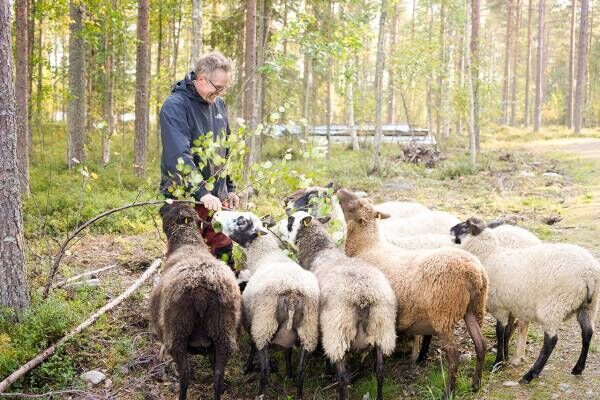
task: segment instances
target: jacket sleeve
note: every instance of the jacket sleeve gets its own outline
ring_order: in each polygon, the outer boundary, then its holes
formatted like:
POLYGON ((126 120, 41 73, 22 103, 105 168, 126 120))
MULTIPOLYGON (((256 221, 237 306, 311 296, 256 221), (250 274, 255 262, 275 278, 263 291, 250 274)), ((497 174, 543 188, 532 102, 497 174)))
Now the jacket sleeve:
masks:
MULTIPOLYGON (((191 134, 186 114, 185 104, 175 98, 170 97, 163 105, 159 114, 163 152, 163 161, 168 172, 172 174, 172 179, 178 181, 178 172, 176 168, 179 158, 182 158, 185 163, 195 170, 198 170, 190 150, 191 144, 191 134)), ((199 189, 192 196, 197 200, 209 192, 201 185, 199 189)))

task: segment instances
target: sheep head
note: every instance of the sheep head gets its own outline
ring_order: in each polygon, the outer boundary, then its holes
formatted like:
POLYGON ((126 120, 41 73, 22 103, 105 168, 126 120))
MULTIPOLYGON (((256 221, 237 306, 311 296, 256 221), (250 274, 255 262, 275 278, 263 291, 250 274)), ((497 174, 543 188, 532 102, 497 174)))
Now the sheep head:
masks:
POLYGON ((337 196, 340 202, 346 221, 351 222, 352 221, 364 225, 375 219, 385 219, 390 217, 391 215, 375 210, 369 198, 365 197, 360 197, 348 190, 343 188, 337 191, 337 196))
POLYGON ((487 226, 485 222, 475 217, 471 217, 464 222, 458 224, 454 226, 450 229, 450 233, 454 236, 454 242, 457 244, 461 244, 463 239, 468 235, 476 236, 480 234, 485 230, 487 226))
POLYGON ((169 240, 178 231, 184 228, 191 228, 197 231, 199 227, 200 219, 196 211, 189 205, 185 203, 177 203, 165 204, 160 208, 159 213, 163 222, 163 230, 169 240))
POLYGON ((232 211, 219 211, 212 216, 213 227, 216 231, 220 231, 231 238, 234 241, 243 247, 247 247, 251 242, 259 236, 268 234, 268 230, 263 225, 260 219, 254 214, 250 212, 232 211))
POLYGON ((282 240, 290 245, 296 249, 296 242, 299 232, 313 221, 314 217, 305 211, 298 211, 288 216, 288 218, 280 221, 277 226, 277 230, 282 240))
POLYGON ((284 207, 288 216, 297 211, 304 211, 314 216, 318 216, 318 206, 320 199, 330 198, 334 191, 334 183, 332 182, 325 187, 317 186, 309 187, 295 191, 287 196, 284 201, 284 207))

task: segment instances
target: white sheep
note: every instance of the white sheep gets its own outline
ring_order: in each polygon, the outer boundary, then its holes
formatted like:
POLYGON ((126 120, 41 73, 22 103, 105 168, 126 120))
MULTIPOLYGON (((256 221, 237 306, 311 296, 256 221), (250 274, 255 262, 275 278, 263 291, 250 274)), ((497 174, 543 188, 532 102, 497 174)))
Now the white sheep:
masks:
POLYGON ((363 351, 373 347, 376 359, 377 399, 382 399, 383 371, 383 357, 394 351, 396 334, 395 330, 396 298, 385 276, 375 267, 361 260, 349 258, 340 251, 319 222, 306 212, 301 211, 293 214, 279 224, 281 237, 297 249, 300 265, 310 270, 316 275, 320 288, 320 327, 322 338, 322 345, 327 356, 336 365, 338 380, 338 399, 345 399, 347 382, 345 367, 345 354, 350 351, 363 351))
POLYGON ((246 270, 251 274, 242 296, 243 324, 250 334, 252 339, 251 352, 246 365, 246 372, 250 372, 256 351, 258 351, 261 367, 260 394, 268 382, 269 368, 268 347, 284 348, 288 379, 293 377, 291 365, 292 349, 298 340, 300 344, 300 359, 297 376, 297 388, 298 398, 302 398, 305 363, 309 354, 313 352, 318 342, 319 286, 316 277, 289 258, 279 246, 279 239, 265 228, 260 220, 251 212, 219 211, 213 217, 213 226, 220 228, 226 235, 244 248, 246 255, 246 270))
POLYGON ((505 358, 504 350, 505 330, 511 317, 540 324, 544 331, 544 344, 537 360, 521 381, 527 383, 540 374, 556 344, 558 330, 562 323, 575 314, 582 330, 582 349, 578 360, 572 371, 573 375, 579 375, 584 370, 597 312, 600 287, 600 263, 586 250, 575 245, 545 243, 521 249, 502 249, 493 228, 489 230, 483 222, 475 218, 471 218, 464 222, 456 225, 451 230, 456 242, 464 249, 479 257, 488 273, 490 284, 488 300, 488 310, 497 320, 496 332, 498 341, 496 363, 503 362, 505 358))
POLYGON ((402 218, 411 217, 423 213, 432 211, 430 209, 420 203, 403 201, 389 201, 373 205, 376 210, 389 215, 392 217, 397 217, 402 218))

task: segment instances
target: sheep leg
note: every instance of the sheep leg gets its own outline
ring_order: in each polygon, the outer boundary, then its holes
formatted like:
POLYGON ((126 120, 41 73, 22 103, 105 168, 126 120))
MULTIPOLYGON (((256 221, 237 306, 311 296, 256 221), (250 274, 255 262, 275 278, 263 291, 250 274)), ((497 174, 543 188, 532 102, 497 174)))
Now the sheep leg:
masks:
POLYGON ((586 361, 588 353, 589 347, 594 330, 589 310, 584 308, 579 311, 577 315, 577 319, 579 323, 581 328, 582 342, 582 349, 578 360, 576 364, 571 373, 574 375, 580 375, 585 368, 586 361))
POLYGON ((543 369, 557 342, 557 336, 555 333, 552 337, 548 332, 544 332, 544 342, 540 353, 536 361, 530 370, 521 378, 520 383, 528 383, 539 375, 543 369))
POLYGON ((528 330, 529 322, 525 321, 517 320, 517 337, 515 353, 510 360, 511 365, 516 366, 520 365, 523 360, 526 351, 526 347, 528 334, 528 330))
POLYGON ((256 346, 252 340, 251 342, 251 346, 249 355, 243 370, 243 374, 248 374, 254 371, 254 361, 257 350, 256 346))
POLYGON ((302 400, 303 394, 303 387, 306 363, 311 355, 303 348, 301 348, 299 361, 298 368, 296 376, 297 376, 297 398, 302 400))
POLYGON ((375 372, 377 380, 377 400, 383 400, 382 393, 384 377, 383 370, 384 372, 384 365, 383 352, 380 346, 375 346, 374 350, 376 359, 375 366, 375 372))
POLYGON ((481 329, 474 314, 468 312, 465 316, 465 321, 468 332, 473 341, 474 342, 477 360, 476 368, 473 374, 472 381, 472 389, 475 391, 479 390, 480 386, 483 367, 485 359, 485 341, 481 332, 481 329))
POLYGON ((418 358, 420 349, 422 348, 423 336, 419 335, 414 335, 413 338, 412 344, 411 359, 412 363, 416 363, 418 358))
POLYGON ((504 345, 506 325, 503 325, 501 321, 497 319, 496 328, 497 348, 496 359, 494 363, 494 368, 495 368, 503 363, 505 359, 504 353, 505 345, 504 345))
POLYGON ((424 335, 423 338, 420 351, 416 362, 418 366, 422 366, 426 361, 428 356, 428 353, 430 346, 432 338, 432 335, 424 335))
POLYGON ((458 367, 459 354, 457 346, 455 341, 451 334, 445 334, 440 337, 442 341, 446 354, 448 366, 448 376, 446 385, 445 396, 447 398, 451 398, 454 391, 456 379, 456 375, 458 367))
POLYGON ((345 367, 345 361, 343 357, 340 361, 336 362, 337 376, 338 383, 337 394, 337 400, 342 400, 346 399, 347 377, 345 367))
POLYGON ((510 316, 509 317, 504 334, 504 359, 505 361, 508 357, 509 353, 509 348, 510 340, 514 331, 515 327, 515 321, 514 317, 510 316))
POLYGON ((289 379, 293 379, 294 375, 292 371, 292 348, 291 348, 284 350, 284 355, 286 366, 286 377, 289 379))
POLYGON ((174 349, 172 348, 170 352, 176 364, 179 377, 179 400, 187 400, 187 391, 189 386, 189 382, 191 377, 190 364, 187 356, 187 352, 182 349, 174 349))
POLYGON ((220 400, 222 395, 224 391, 224 372, 225 366, 227 362, 228 357, 225 352, 220 349, 217 346, 214 351, 213 376, 214 398, 216 400, 220 400))
POLYGON ((259 394, 263 393, 266 386, 269 382, 270 363, 268 351, 268 346, 265 346, 264 348, 258 351, 261 370, 260 371, 260 379, 259 394))

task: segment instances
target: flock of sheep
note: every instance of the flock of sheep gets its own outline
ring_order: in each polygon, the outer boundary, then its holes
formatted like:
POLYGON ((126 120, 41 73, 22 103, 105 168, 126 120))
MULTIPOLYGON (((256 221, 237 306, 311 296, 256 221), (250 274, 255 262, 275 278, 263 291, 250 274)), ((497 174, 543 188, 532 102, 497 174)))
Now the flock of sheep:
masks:
POLYGON ((241 326, 251 337, 251 349, 244 373, 252 371, 254 358, 258 355, 260 367, 260 394, 269 381, 269 350, 284 350, 287 376, 292 378, 292 348, 299 348, 299 361, 296 373, 298 398, 302 398, 305 366, 310 355, 319 345, 337 372, 337 398, 345 400, 348 380, 345 364, 347 354, 374 351, 377 399, 382 399, 384 358, 394 351, 397 333, 413 335, 413 360, 420 364, 426 360, 432 334, 437 336, 447 357, 446 395, 454 391, 459 355, 455 331, 459 321, 463 320, 475 347, 476 365, 472 378, 472 388, 478 390, 487 346, 481 328, 486 311, 496 319, 497 348, 495 366, 508 360, 508 345, 513 331, 518 330, 516 351, 509 362, 518 366, 523 360, 529 322, 535 322, 543 328, 544 340, 540 356, 520 381, 527 383, 539 375, 556 345, 558 327, 575 314, 582 330, 582 351, 571 373, 580 375, 584 369, 597 313, 600 285, 600 263, 585 249, 573 245, 542 242, 528 230, 496 221, 487 225, 474 217, 462 222, 452 215, 409 202, 389 202, 376 205, 360 194, 341 189, 331 199, 331 216, 318 217, 314 200, 329 196, 324 188, 313 187, 295 192, 286 199, 287 218, 274 225, 264 222, 251 212, 221 211, 212 216, 212 224, 245 249, 245 265, 240 277, 246 285, 242 294, 239 289, 240 281, 226 265, 212 256, 199 233, 199 219, 193 208, 183 203, 166 204, 161 209, 164 230, 168 239, 168 256, 159 282, 152 292, 150 310, 153 326, 163 347, 176 363, 180 381, 180 399, 185 399, 190 378, 189 354, 208 354, 213 370, 215 400, 222 396, 224 368, 236 348, 241 326), (329 219, 338 221, 339 231, 329 235, 326 224, 329 219), (288 257, 284 244, 294 249, 298 262, 288 257))

